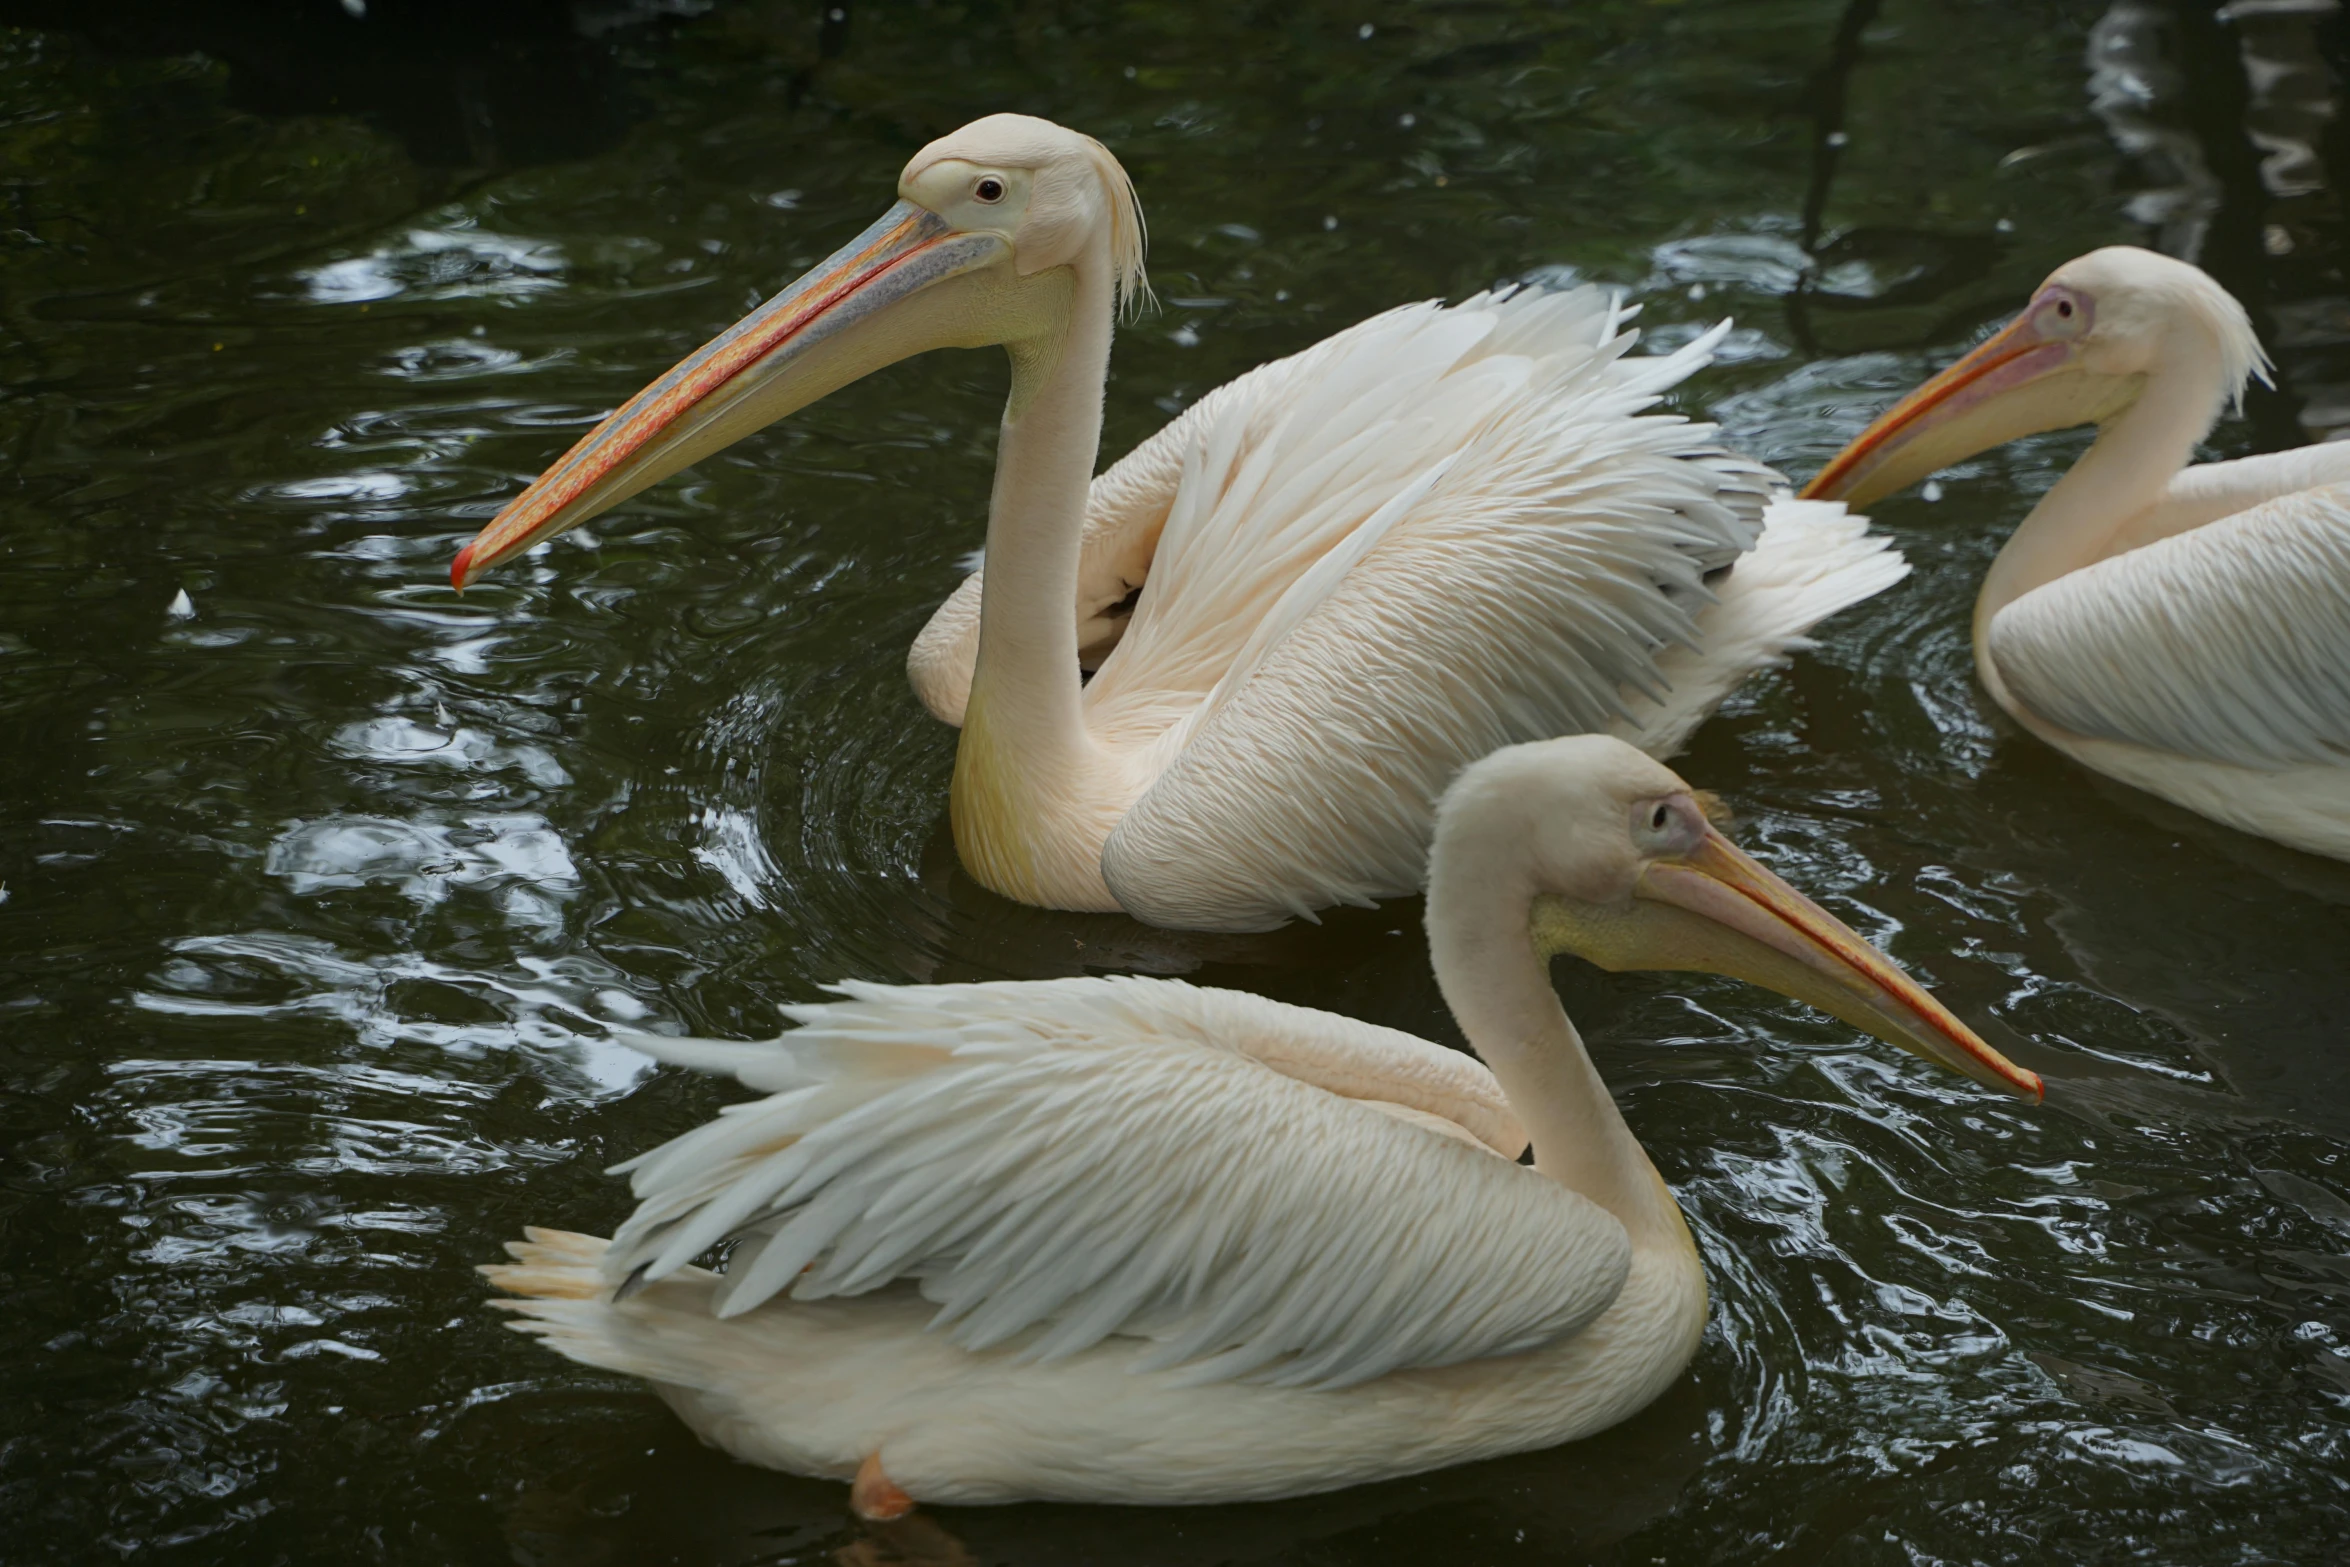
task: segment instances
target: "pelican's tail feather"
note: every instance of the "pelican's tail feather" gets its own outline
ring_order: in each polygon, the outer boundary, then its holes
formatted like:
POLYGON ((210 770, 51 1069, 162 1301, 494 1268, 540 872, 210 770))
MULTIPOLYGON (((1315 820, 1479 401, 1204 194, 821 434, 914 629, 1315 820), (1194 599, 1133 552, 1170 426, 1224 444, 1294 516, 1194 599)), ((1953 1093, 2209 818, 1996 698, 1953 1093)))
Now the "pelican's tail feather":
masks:
POLYGON ((1809 634, 1824 619, 1893 586, 1909 574, 1910 566, 1885 536, 1870 532, 1867 517, 1847 511, 1842 504, 1780 497, 1768 505, 1759 539, 1716 587, 1716 602, 1698 612, 1698 646, 1666 648, 1658 660, 1671 689, 1663 702, 1639 705, 1613 732, 1653 755, 1667 758, 1679 750, 1697 725, 1748 675, 1785 664, 1791 655, 1815 646, 1809 634))
POLYGON ((524 1240, 505 1244, 512 1263, 482 1265, 477 1270, 509 1294, 534 1299, 563 1300, 593 1299, 607 1292, 596 1270, 610 1243, 603 1238, 527 1225, 524 1240))
POLYGON ((630 1310, 622 1310, 618 1299, 632 1295, 626 1286, 617 1289, 598 1271, 611 1242, 599 1237, 533 1226, 525 1229, 526 1240, 505 1243, 511 1262, 481 1265, 477 1270, 511 1297, 490 1303, 520 1318, 508 1324, 578 1363, 662 1383, 696 1385, 705 1380, 705 1368, 691 1352, 699 1335, 666 1333, 661 1318, 674 1316, 693 1326, 708 1319, 707 1296, 717 1277, 699 1268, 686 1268, 636 1297, 630 1310), (691 1294, 691 1300, 665 1298, 691 1294))

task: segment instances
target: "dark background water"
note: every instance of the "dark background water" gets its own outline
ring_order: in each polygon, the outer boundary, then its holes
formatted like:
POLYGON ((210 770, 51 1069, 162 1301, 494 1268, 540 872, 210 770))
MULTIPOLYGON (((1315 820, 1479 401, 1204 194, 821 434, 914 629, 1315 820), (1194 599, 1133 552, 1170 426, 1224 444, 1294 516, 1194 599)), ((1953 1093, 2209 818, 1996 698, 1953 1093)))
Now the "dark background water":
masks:
POLYGON ((2074 252, 2125 239, 2200 258, 2253 306, 2282 374, 2213 440, 2223 454, 2296 443, 2350 425, 2350 298, 2341 275, 2342 21, 2331 7, 2049 0, 1079 4, 0 0, 0 1490, 7 1562, 1544 1562, 2321 1562, 2350 1539, 2350 872, 2215 828, 2069 766, 1998 717, 1971 680, 1967 606, 1997 542, 2082 444, 2075 434, 2019 444, 1880 509, 1918 572, 1708 724, 1681 766, 1735 803, 1756 852, 1893 949, 2051 1084, 2045 1108, 2002 1103, 1760 993, 1703 980, 1558 971, 1599 1062, 1698 1230, 1715 1292, 1711 1331, 1689 1377, 1625 1428, 1580 1445, 1319 1499, 1237 1509, 942 1509, 929 1536, 863 1534, 838 1488, 742 1468, 699 1448, 651 1397, 502 1332, 471 1269, 528 1221, 604 1230, 625 1206, 602 1167, 706 1116, 722 1087, 644 1068, 605 1029, 642 1019, 750 1036, 821 982, 1144 970, 1251 988, 1451 1039, 1408 903, 1262 938, 1199 938, 1006 906, 959 876, 942 825, 952 741, 904 688, 904 645, 982 535, 1001 356, 941 354, 880 374, 456 596, 445 578, 454 548, 594 417, 880 211, 910 150, 983 111, 1041 112, 1102 136, 1141 186, 1164 311, 1121 333, 1108 412, 1118 449, 1216 382, 1391 303, 1533 274, 1623 283, 1667 342, 1734 313, 1730 353, 1683 397, 1797 477, 2074 252))

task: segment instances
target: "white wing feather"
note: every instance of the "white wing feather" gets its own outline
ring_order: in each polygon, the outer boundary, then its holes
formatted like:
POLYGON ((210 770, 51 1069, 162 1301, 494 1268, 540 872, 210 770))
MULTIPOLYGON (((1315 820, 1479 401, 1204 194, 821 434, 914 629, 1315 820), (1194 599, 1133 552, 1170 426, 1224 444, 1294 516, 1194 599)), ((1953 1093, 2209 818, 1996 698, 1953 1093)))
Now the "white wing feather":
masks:
MULTIPOLYGON (((1479 295, 1453 307, 1416 303, 1369 319, 1280 364, 1281 372, 1200 421, 1132 625, 1085 695, 1090 723, 1105 736, 1151 732, 1167 714, 1201 719, 1261 667, 1260 657, 1377 557, 1412 545, 1449 556, 1461 543, 1497 533, 1521 555, 1543 556, 1577 532, 1661 523, 1666 577, 1643 576, 1644 597, 1667 585, 1694 587, 1703 569, 1732 561, 1758 534, 1767 476, 1759 466, 1710 452, 1712 430, 1669 418, 1632 418, 1708 358, 1720 328, 1675 355, 1633 360, 1618 300, 1604 289, 1479 295), (1633 513, 1610 507, 1589 482, 1597 471, 1653 454, 1663 500, 1633 513)), ((1454 616, 1462 606, 1444 597, 1411 605, 1422 615, 1454 616)))
POLYGON ((1614 303, 1594 289, 1397 310, 1330 340, 1293 400, 1205 432, 1170 513, 1134 624, 1086 693, 1097 733, 1156 733, 1157 779, 1107 839, 1103 872, 1124 908, 1155 924, 1264 928, 1331 903, 1368 903, 1418 886, 1434 800, 1457 767, 1503 744, 1639 722, 1636 709, 1668 699, 1663 654, 1699 643, 1696 616, 1714 601, 1702 578, 1755 544, 1771 479, 1766 469, 1717 449, 1712 428, 1640 412, 1708 357, 1711 334, 1673 355, 1632 360, 1614 303), (1299 795, 1296 778, 1327 780, 1326 797, 1299 795))
POLYGON ((1867 517, 1847 512, 1841 503, 1778 497, 1766 508, 1762 533, 1754 546, 1715 587, 1716 602, 1699 610, 1700 645, 1676 645, 1661 653, 1658 667, 1671 691, 1662 702, 1634 702, 1634 718, 1613 725, 1612 733, 1656 757, 1669 758, 1737 685, 1760 671, 1784 665, 1792 654, 1814 646, 1809 634, 1820 621, 1903 580, 1911 569, 1885 536, 1870 531, 1867 517))
POLYGON ((791 1009, 801 1028, 761 1045, 645 1038, 649 1052, 773 1091, 628 1164, 639 1205, 604 1261, 607 1278, 664 1277, 721 1240, 737 1237, 717 1310, 731 1316, 781 1293, 799 1301, 858 1294, 911 1278, 940 1308, 934 1326, 960 1345, 1050 1360, 1124 1333, 1158 1341, 1137 1369, 1182 1367, 1187 1381, 1245 1377, 1287 1385, 1345 1386, 1395 1370, 1517 1352, 1578 1332, 1616 1297, 1630 1260, 1623 1227, 1597 1205, 1492 1152, 1523 1141, 1488 1074, 1470 1059, 1394 1032, 1237 993, 1120 977, 931 987, 841 986, 844 1001, 791 1009), (1432 1115, 1491 1144, 1415 1123, 1432 1115))
POLYGON ((2350 762, 2350 485, 2337 485, 2282 497, 2070 573, 2019 597, 1994 617, 1987 642, 2000 676, 2027 710, 2075 733, 2264 770, 2350 762))

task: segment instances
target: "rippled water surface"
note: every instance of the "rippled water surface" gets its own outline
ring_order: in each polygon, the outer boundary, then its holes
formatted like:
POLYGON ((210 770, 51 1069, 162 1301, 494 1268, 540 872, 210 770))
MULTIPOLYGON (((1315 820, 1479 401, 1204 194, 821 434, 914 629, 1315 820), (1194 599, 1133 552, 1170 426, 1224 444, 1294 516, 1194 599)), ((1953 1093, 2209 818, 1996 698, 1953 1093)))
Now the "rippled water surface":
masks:
POLYGON ((1252 989, 1451 1039, 1409 903, 1264 937, 1194 937, 1007 906, 958 874, 942 823, 952 741, 905 689, 904 646, 980 538, 1004 368, 994 353, 938 354, 876 376, 456 596, 445 577, 457 545, 599 413, 879 213, 911 148, 989 109, 1045 112, 1106 139, 1143 191, 1162 311, 1121 332, 1108 423, 1121 448, 1214 383, 1391 303, 1531 275, 1621 282, 1666 342, 1733 313, 1730 354, 1683 398, 1797 476, 2073 252, 2124 239, 2197 253, 2256 305, 2285 377, 2214 438, 2225 453, 2299 441, 2350 419, 2334 356, 2350 336, 2327 161, 2336 19, 2030 0, 1389 5, 806 5, 554 6, 442 18, 321 1, 263 26, 230 7, 1 7, 0 142, 0 1069, 6 1132, 0 1555, 11 1561, 319 1562, 2318 1562, 2350 1539, 2350 870, 2245 839, 2081 772, 2013 728, 1975 688, 1964 642, 1971 591, 2000 539, 2080 445, 2056 436, 1984 458, 1880 512, 1918 571, 1705 727, 1681 767, 1734 802, 1750 847, 1897 953, 2051 1085, 2044 1108, 1994 1100, 1801 1009, 1722 982, 1558 969, 1571 1011, 1701 1238, 1715 1295, 1692 1373, 1627 1427, 1572 1447, 1313 1500, 1203 1511, 938 1510, 926 1535, 865 1536, 835 1487, 748 1470, 700 1448, 650 1396, 502 1332, 471 1269, 528 1221, 607 1229, 625 1209, 603 1166, 693 1124, 729 1096, 718 1084, 647 1070, 607 1030, 647 1022, 747 1037, 821 982, 1150 971, 1252 989))

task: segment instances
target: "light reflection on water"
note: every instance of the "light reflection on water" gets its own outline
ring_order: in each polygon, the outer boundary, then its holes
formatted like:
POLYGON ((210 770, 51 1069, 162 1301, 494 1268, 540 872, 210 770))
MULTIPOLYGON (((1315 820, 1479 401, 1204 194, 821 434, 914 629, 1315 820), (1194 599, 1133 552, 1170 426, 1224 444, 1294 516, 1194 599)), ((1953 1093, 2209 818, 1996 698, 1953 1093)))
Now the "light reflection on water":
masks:
MULTIPOLYGON (((877 212, 906 150, 966 117, 1012 103, 1084 125, 1121 151, 1150 203, 1163 314, 1120 338, 1109 441, 1126 445, 1217 381, 1391 302, 1526 275, 1625 282, 1668 345, 1725 312, 1741 325, 1692 397, 1748 448, 1800 475, 2069 253, 2141 233, 2082 59, 2096 4, 1890 6, 1860 35, 1815 265, 1800 216, 1818 185, 1809 106, 1839 6, 1540 7, 1291 16, 1281 48, 1149 5, 1066 25, 862 5, 844 34, 756 4, 609 34, 633 124, 555 164, 451 178, 353 117, 262 119, 231 106, 239 66, 104 56, 60 33, 0 36, 24 192, 9 270, 0 705, 19 740, 0 761, 0 1052, 12 1146, 0 1512, 28 1559, 680 1561, 2311 1560, 2342 1535, 2350 1393, 2350 1058, 2338 1048, 2350 871, 2248 841, 2074 770, 1999 719, 1971 682, 1967 606, 2000 536, 2080 447, 2056 435, 1983 457, 1882 511, 1918 573, 1702 730, 1683 771, 1729 796, 1757 853, 1933 980, 1955 1008, 2052 1083, 2045 1108, 1999 1102, 1762 994, 1704 981, 1559 969, 1561 990, 1700 1237, 1715 1301, 1693 1374, 1627 1427, 1589 1443, 1322 1499, 1187 1513, 1035 1508, 956 1512, 884 1537, 850 1528, 838 1489, 742 1469, 698 1449, 648 1396, 499 1332, 470 1268, 527 1221, 606 1228, 625 1206, 601 1168, 708 1115, 717 1087, 644 1068, 615 1028, 758 1033, 823 980, 1180 972, 1450 1038, 1408 902, 1263 937, 1200 937, 1005 906, 959 875, 941 821, 952 743, 904 688, 903 648, 979 540, 1002 374, 989 355, 940 355, 877 376, 456 596, 444 576, 453 549, 593 418, 877 212)), ((2302 219, 2222 203, 2206 226, 2302 219)))

